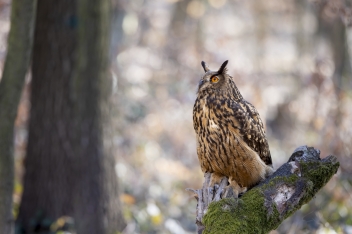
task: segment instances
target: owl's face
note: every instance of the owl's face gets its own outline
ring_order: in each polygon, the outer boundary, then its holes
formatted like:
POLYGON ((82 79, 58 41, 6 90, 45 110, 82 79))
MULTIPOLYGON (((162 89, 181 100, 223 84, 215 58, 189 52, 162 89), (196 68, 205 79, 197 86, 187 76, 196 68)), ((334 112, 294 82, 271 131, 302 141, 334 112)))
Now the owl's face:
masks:
POLYGON ((210 91, 214 91, 221 90, 226 87, 227 77, 226 71, 228 70, 226 68, 228 61, 227 59, 221 66, 219 70, 217 71, 211 71, 203 60, 202 63, 201 63, 204 69, 205 73, 204 75, 199 82, 198 89, 198 93, 206 90, 210 91))

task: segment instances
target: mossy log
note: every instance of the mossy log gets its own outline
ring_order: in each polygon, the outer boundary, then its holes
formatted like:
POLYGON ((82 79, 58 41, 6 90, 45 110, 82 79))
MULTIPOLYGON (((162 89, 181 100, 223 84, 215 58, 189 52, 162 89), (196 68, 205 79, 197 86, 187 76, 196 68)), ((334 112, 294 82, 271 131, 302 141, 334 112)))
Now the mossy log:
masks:
POLYGON ((304 204, 310 201, 315 195, 330 179, 337 171, 339 167, 339 163, 335 156, 329 156, 320 160, 320 151, 312 147, 302 146, 296 149, 291 156, 288 161, 275 171, 274 174, 236 199, 229 193, 222 197, 228 182, 225 178, 218 187, 208 187, 211 174, 205 172, 205 181, 202 189, 195 190, 188 189, 196 193, 198 202, 196 223, 198 227, 198 234, 231 233, 267 233, 272 230, 277 228, 282 222, 300 208, 304 204))

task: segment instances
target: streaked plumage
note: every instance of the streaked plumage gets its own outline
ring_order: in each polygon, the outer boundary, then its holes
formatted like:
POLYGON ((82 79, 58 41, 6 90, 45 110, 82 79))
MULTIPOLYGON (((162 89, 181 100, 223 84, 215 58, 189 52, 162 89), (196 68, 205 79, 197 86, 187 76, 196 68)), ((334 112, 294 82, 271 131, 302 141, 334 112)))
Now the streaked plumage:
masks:
POLYGON ((218 183, 220 179, 224 176, 228 177, 230 184, 234 190, 236 195, 255 185, 273 172, 271 157, 268 144, 265 135, 263 124, 257 111, 253 105, 244 100, 231 76, 228 75, 226 67, 228 61, 225 61, 218 71, 210 71, 206 64, 202 61, 202 65, 206 73, 199 82, 197 97, 193 111, 193 122, 197 137, 197 152, 202 171, 213 173, 212 178, 212 184, 218 183))

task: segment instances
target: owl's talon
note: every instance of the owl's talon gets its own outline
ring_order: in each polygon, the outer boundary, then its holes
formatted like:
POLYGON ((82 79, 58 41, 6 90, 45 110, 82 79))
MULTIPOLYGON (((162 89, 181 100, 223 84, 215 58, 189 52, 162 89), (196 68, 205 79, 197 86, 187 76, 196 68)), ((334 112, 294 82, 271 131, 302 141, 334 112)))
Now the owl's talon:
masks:
POLYGON ((225 176, 221 175, 222 174, 212 173, 211 175, 210 186, 208 187, 214 187, 216 184, 219 188, 219 186, 222 180, 225 176))
POLYGON ((221 197, 222 198, 226 198, 228 194, 228 189, 226 186, 223 190, 221 197))
POLYGON ((236 198, 238 198, 238 195, 241 194, 245 193, 247 191, 247 187, 241 187, 236 181, 231 178, 230 179, 230 185, 226 187, 231 187, 233 191, 233 196, 236 198))
POLYGON ((217 191, 219 189, 219 185, 217 184, 215 184, 214 187, 214 191, 217 191))

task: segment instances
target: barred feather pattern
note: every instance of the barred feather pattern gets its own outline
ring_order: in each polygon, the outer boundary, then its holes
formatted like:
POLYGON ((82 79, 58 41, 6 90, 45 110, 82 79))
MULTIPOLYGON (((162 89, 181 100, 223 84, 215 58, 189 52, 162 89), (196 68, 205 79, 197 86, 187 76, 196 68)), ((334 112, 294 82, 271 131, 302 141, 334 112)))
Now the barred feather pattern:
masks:
POLYGON ((194 128, 197 135, 197 151, 198 157, 202 171, 225 176, 231 180, 235 180, 239 186, 249 188, 253 186, 265 178, 273 172, 270 152, 263 124, 258 112, 252 104, 244 100, 231 76, 226 74, 226 67, 224 67, 222 75, 217 72, 208 71, 202 78, 193 110, 193 118, 194 128), (209 79, 215 75, 221 80, 216 84, 212 84, 209 79))

